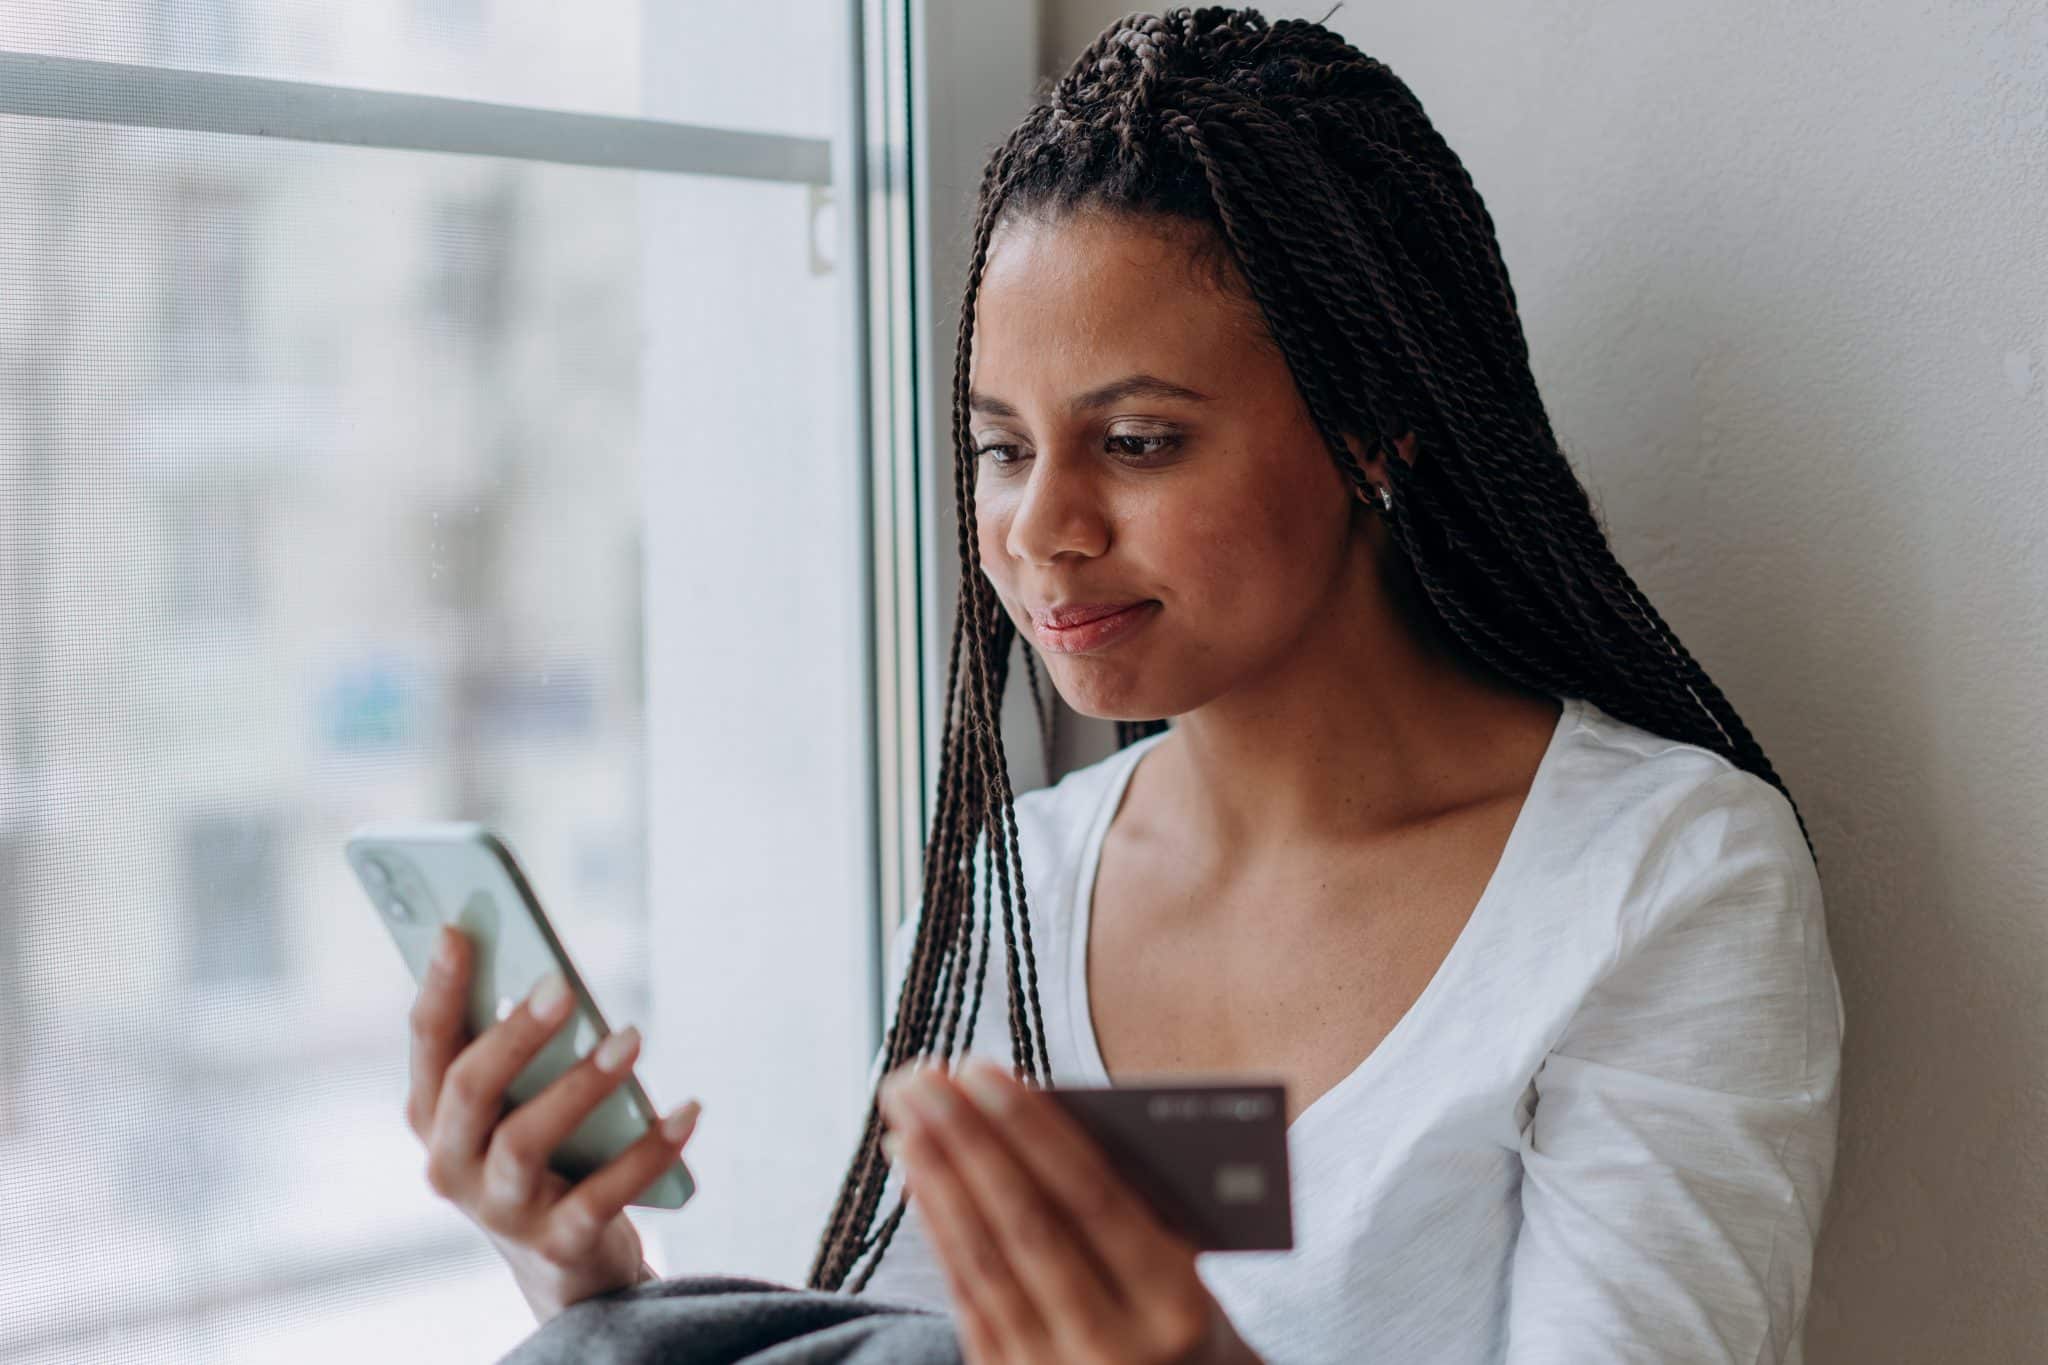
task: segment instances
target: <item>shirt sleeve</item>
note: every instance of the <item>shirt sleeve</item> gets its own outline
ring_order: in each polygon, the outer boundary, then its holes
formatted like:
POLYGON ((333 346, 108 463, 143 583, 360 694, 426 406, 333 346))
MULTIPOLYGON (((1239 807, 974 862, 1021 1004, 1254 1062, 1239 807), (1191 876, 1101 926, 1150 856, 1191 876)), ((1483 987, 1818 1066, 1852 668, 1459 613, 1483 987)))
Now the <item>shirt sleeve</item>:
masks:
POLYGON ((1675 805, 1639 869, 1613 957, 1534 1076, 1535 1104, 1523 1138, 1522 1222, 1513 1255, 1506 1356, 1509 1364, 1642 1362, 1671 1365, 1799 1365, 1813 1251, 1835 1162, 1843 1010, 1827 943, 1819 880, 1788 800, 1761 777, 1731 768, 1699 784, 1675 805))

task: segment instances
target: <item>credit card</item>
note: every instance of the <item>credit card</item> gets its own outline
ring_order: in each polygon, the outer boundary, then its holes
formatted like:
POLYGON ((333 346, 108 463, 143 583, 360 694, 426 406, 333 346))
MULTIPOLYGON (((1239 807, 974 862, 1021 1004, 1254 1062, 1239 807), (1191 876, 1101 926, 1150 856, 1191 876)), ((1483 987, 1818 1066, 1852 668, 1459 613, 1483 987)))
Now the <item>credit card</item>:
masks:
POLYGON ((1161 1085, 1053 1086, 1044 1090, 1099 1143, 1118 1172, 1143 1197, 1166 1225, 1202 1251, 1290 1250, 1293 1246, 1283 1084, 1234 1082, 1161 1085))

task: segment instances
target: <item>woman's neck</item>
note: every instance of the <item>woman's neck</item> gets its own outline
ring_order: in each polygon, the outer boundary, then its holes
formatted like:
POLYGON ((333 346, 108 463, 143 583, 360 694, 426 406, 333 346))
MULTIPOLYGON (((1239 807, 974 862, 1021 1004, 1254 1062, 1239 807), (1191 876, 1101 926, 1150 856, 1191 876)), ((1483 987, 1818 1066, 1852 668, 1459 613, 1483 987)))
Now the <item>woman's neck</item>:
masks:
POLYGON ((1144 762, 1148 789, 1176 828, 1222 856, 1357 843, 1496 795, 1526 779, 1532 742, 1554 728, 1559 702, 1475 667, 1463 654, 1407 616, 1392 595, 1373 589, 1318 613, 1319 626, 1273 670, 1184 715, 1144 762))

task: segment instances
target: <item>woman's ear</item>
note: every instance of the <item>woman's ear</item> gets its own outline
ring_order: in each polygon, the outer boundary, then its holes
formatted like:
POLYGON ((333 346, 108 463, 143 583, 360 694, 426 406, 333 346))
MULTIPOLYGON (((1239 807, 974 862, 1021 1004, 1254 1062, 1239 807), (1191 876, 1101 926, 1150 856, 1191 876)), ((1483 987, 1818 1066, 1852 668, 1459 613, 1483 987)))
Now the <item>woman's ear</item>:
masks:
MULTIPOLYGON (((1345 433, 1343 440, 1370 480, 1382 486, 1386 484, 1385 457, 1377 450, 1368 448, 1361 438, 1351 433, 1345 433)), ((1412 430, 1403 434, 1395 443, 1395 448, 1403 460, 1412 467, 1415 460, 1416 437, 1412 430)))
POLYGON ((1412 467, 1415 461, 1416 436, 1412 430, 1403 434, 1396 442, 1397 449, 1403 460, 1412 467))

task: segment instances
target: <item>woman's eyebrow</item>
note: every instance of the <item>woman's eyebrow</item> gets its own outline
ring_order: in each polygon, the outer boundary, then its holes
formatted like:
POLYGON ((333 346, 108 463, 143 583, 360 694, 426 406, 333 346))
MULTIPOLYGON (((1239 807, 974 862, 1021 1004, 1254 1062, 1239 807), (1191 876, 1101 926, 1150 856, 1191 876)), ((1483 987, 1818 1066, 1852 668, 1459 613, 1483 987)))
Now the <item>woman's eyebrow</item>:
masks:
MULTIPOLYGON (((1130 398, 1154 398, 1187 402, 1207 402, 1212 396, 1146 373, 1135 373, 1083 392, 1069 402, 1069 411, 1079 412, 1103 407, 1130 398)), ((1012 405, 991 395, 971 391, 969 398, 969 409, 995 416, 1014 419, 1020 415, 1012 405)))

